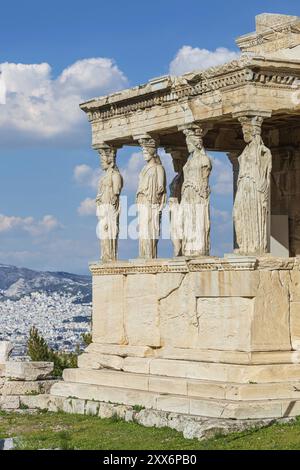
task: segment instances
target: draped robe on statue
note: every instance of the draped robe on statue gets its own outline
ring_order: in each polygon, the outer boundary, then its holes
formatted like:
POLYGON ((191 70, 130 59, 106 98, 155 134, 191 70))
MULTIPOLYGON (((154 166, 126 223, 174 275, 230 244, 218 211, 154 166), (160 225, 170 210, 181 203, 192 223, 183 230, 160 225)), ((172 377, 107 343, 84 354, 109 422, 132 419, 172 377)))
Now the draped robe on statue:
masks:
POLYGON ((206 154, 203 148, 193 152, 189 158, 183 169, 184 175, 184 181, 182 189, 182 201, 181 201, 183 216, 183 244, 182 251, 185 256, 193 256, 208 255, 210 247, 209 237, 210 231, 209 196, 210 196, 209 181, 209 177, 212 167, 210 159, 206 154))
POLYGON ((260 136, 257 136, 248 144, 239 158, 239 173, 237 191, 234 204, 233 216, 235 227, 237 243, 239 248, 239 253, 252 254, 266 253, 268 249, 268 226, 269 210, 270 175, 272 167, 272 158, 270 150, 264 145, 260 136))
POLYGON ((160 232, 160 222, 162 209, 165 203, 166 195, 166 180, 165 171, 162 165, 156 161, 147 163, 142 170, 139 177, 139 182, 137 194, 138 215, 139 235, 139 255, 143 258, 155 258, 157 255, 157 243, 160 232))
POLYGON ((176 175, 169 186, 170 190, 169 204, 170 216, 170 230, 171 238, 174 248, 174 256, 180 256, 182 251, 182 234, 183 230, 182 223, 182 209, 180 204, 181 200, 181 193, 183 182, 183 172, 176 175))
POLYGON ((99 185, 97 199, 97 214, 99 222, 101 249, 101 259, 105 262, 115 260, 117 256, 117 242, 119 230, 119 216, 120 212, 119 201, 119 196, 122 189, 123 183, 122 177, 117 167, 113 168, 109 168, 104 174, 100 180, 99 185))

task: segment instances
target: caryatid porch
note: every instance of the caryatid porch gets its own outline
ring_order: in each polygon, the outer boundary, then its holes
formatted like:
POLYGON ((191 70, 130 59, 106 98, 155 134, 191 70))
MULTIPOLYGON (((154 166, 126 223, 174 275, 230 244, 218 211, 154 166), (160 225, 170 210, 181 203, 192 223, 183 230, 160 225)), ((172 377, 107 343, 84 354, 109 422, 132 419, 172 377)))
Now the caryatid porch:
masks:
POLYGON ((79 359, 79 368, 65 371, 65 382, 52 387, 53 394, 144 406, 152 409, 205 416, 241 418, 277 417, 300 414, 300 264, 297 256, 300 250, 300 18, 281 15, 259 15, 256 19, 256 32, 236 40, 244 54, 240 59, 221 66, 176 77, 165 76, 150 81, 145 85, 81 104, 91 123, 93 148, 100 152, 105 172, 98 197, 106 230, 116 235, 119 212, 118 199, 122 189, 122 179, 116 164, 117 149, 124 145, 140 145, 147 160, 137 190, 137 202, 146 205, 146 212, 140 215, 140 225, 152 233, 153 237, 140 237, 140 259, 136 261, 117 261, 116 237, 106 237, 102 262, 91 264, 90 268, 93 275, 93 342, 79 359), (209 258, 209 178, 211 163, 205 150, 226 152, 233 166, 234 197, 235 252, 222 258, 209 258), (173 156, 178 173, 171 185, 170 206, 174 232, 179 222, 183 227, 182 237, 173 237, 175 257, 171 259, 155 259, 160 212, 166 197, 164 171, 156 152, 159 145, 173 156), (191 244, 188 235, 196 223, 196 244, 191 244), (152 187, 151 199, 147 192, 150 178, 152 187))

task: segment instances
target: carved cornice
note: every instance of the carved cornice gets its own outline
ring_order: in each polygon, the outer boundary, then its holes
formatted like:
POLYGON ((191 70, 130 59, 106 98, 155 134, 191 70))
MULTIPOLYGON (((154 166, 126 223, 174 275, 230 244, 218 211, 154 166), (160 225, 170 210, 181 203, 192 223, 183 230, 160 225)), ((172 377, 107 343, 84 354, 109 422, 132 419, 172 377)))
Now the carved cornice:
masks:
POLYGON ((286 37, 289 35, 296 35, 299 39, 300 29, 300 23, 299 19, 294 19, 289 22, 285 22, 281 24, 276 25, 269 28, 264 31, 251 33, 240 37, 236 39, 236 44, 244 51, 248 51, 254 48, 261 46, 267 42, 278 41, 279 37, 286 41, 286 37))
POLYGON ((291 88, 300 75, 300 68, 299 63, 294 69, 290 67, 291 70, 284 61, 278 62, 276 69, 273 62, 270 63, 270 69, 268 69, 268 61, 243 56, 239 60, 235 60, 219 67, 213 67, 204 71, 196 73, 189 73, 179 77, 169 77, 162 89, 154 90, 148 84, 136 89, 127 90, 104 98, 94 100, 81 104, 81 109, 86 112, 90 121, 106 120, 119 116, 124 116, 157 106, 162 106, 172 104, 173 102, 184 101, 194 97, 222 89, 243 85, 250 83, 272 88, 291 88))
POLYGON ((270 256, 261 257, 229 255, 223 258, 208 257, 189 259, 190 258, 157 259, 141 262, 137 260, 132 262, 120 261, 112 263, 94 263, 90 264, 90 270, 93 276, 117 275, 150 274, 167 273, 182 273, 212 271, 229 271, 278 270, 300 270, 300 258, 277 258, 270 256))

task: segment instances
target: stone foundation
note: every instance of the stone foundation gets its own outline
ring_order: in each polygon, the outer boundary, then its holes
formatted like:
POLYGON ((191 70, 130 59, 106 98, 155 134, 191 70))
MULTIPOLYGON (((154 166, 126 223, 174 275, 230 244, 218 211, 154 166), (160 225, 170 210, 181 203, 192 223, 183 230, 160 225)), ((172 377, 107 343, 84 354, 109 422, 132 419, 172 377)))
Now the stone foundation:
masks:
POLYGON ((224 258, 164 260, 92 265, 93 281, 93 342, 79 358, 78 369, 64 370, 63 381, 54 385, 51 390, 52 397, 75 397, 79 399, 144 407, 155 411, 221 419, 250 419, 283 418, 300 415, 300 338, 299 334, 300 316, 300 272, 298 259, 258 258, 234 256, 224 258))
POLYGON ((0 365, 0 409, 6 411, 35 411, 40 408, 40 397, 44 396, 49 393, 51 388, 57 381, 50 376, 53 370, 53 363, 45 362, 14 361, 9 359, 9 354, 12 349, 12 345, 8 342, 3 342, 0 342, 0 350, 5 348, 5 353, 2 355, 0 365))

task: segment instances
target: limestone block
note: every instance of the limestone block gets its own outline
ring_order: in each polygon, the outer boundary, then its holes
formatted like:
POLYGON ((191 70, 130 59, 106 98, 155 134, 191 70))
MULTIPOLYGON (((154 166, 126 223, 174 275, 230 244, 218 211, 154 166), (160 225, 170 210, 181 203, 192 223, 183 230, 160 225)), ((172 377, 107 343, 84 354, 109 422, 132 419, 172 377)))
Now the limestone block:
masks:
POLYGON ((211 398, 220 399, 224 399, 226 394, 226 386, 221 383, 210 381, 212 382, 207 382, 200 380, 187 380, 187 392, 189 396, 194 397, 211 398))
POLYGON ((207 416, 212 417, 219 418, 223 415, 224 409, 226 405, 226 402, 218 400, 205 400, 201 399, 191 398, 190 401, 190 414, 194 415, 203 416, 207 416))
POLYGON ((127 372, 140 373, 144 374, 148 374, 150 370, 150 364, 152 359, 144 358, 140 358, 128 357, 124 359, 123 370, 127 372))
POLYGON ((165 345, 184 348, 191 347, 197 342, 198 331, 197 326, 196 299, 191 287, 189 275, 182 275, 178 278, 178 274, 169 274, 165 275, 158 275, 158 285, 162 284, 159 290, 163 296, 159 297, 159 303, 161 342, 161 346, 165 345))
POLYGON ((300 350, 300 302, 291 302, 290 307, 290 319, 291 337, 292 349, 295 350, 300 350))
POLYGON ((13 347, 12 343, 8 341, 0 341, 0 363, 3 363, 7 361, 12 351, 13 347))
POLYGON ((107 368, 111 369, 120 370, 123 368, 124 359, 122 357, 116 356, 97 353, 82 353, 78 358, 78 367, 81 368, 96 369, 107 368))
POLYGON ((178 395, 187 395, 187 382, 185 379, 181 379, 170 377, 171 378, 165 377, 157 377, 149 376, 149 391, 153 392, 166 393, 170 394, 170 393, 178 395))
POLYGON ((289 288, 286 275, 285 277, 278 271, 260 271, 260 280, 259 289, 254 304, 254 312, 253 321, 251 329, 251 346, 252 350, 263 351, 291 350, 289 316, 289 288))
POLYGON ((157 394, 139 390, 112 387, 83 383, 70 383, 62 382, 54 385, 51 390, 51 395, 62 397, 76 397, 87 400, 94 400, 118 404, 139 405, 148 408, 155 408, 157 396, 157 394))
POLYGON ((129 388, 143 390, 148 390, 148 377, 144 375, 134 374, 123 372, 118 372, 106 370, 102 370, 96 371, 97 370, 79 369, 65 369, 63 375, 65 381, 87 384, 94 384, 106 386, 111 386, 129 388))
POLYGON ((99 405, 99 409, 98 416, 103 419, 107 419, 111 418, 114 414, 114 406, 108 403, 100 403, 99 405))
POLYGON ((5 376, 11 379, 16 380, 35 381, 33 380, 43 379, 49 376, 53 370, 53 363, 49 362, 23 362, 11 361, 5 363, 5 376))
POLYGON ((162 411, 181 413, 187 414, 189 413, 190 405, 190 400, 187 398, 180 397, 164 396, 159 396, 157 399, 156 409, 160 410, 164 410, 162 411))
POLYGON ((86 348, 85 352, 91 352, 110 355, 114 355, 124 357, 130 356, 131 357, 150 357, 154 355, 154 351, 151 347, 138 346, 122 345, 106 344, 92 343, 86 348))
POLYGON ((175 348, 166 346, 166 347, 155 350, 155 356, 158 358, 173 359, 206 362, 236 363, 237 364, 247 364, 251 362, 251 354, 247 352, 239 351, 230 351, 210 350, 191 348, 175 348))
POLYGON ((81 399, 72 399, 72 413, 77 414, 84 414, 85 412, 85 400, 81 399))
POLYGON ((14 409, 18 409, 20 405, 20 400, 19 396, 2 396, 0 399, 0 408, 6 410, 14 409))
POLYGON ((95 401, 89 401, 89 399, 86 403, 85 408, 85 414, 89 415, 98 416, 99 410, 99 403, 95 401))
POLYGON ((92 316, 93 320, 93 341, 103 343, 110 343, 123 344, 126 342, 124 328, 124 314, 123 291, 123 275, 107 275, 105 276, 93 276, 93 312, 92 316))
POLYGON ((225 384, 225 394, 224 398, 235 401, 238 400, 250 400, 279 399, 286 399, 288 398, 298 400, 300 399, 300 384, 298 380, 293 382, 273 383, 260 383, 238 384, 225 384))
POLYGON ((38 409, 43 410, 48 409, 51 411, 57 411, 57 409, 49 408, 49 405, 52 399, 48 394, 41 394, 39 395, 20 395, 20 405, 24 405, 30 409, 38 409))
POLYGON ((232 271, 210 271, 190 273, 190 280, 193 284, 194 293, 196 297, 254 297, 257 292, 259 284, 259 271, 232 271))
POLYGON ((156 346, 160 346, 159 315, 156 288, 156 274, 140 274, 138 275, 128 276, 126 282, 126 299, 125 314, 126 334, 129 345, 156 346))
POLYGON ((240 297, 202 297, 197 299, 198 334, 197 346, 202 349, 236 350, 243 351, 247 351, 251 350, 251 328, 253 313, 253 299, 240 297))
POLYGON ((300 302, 300 271, 296 270, 292 270, 290 274, 291 283, 290 284, 290 300, 293 302, 300 302))
POLYGON ((28 381, 20 381, 17 380, 13 381, 6 381, 2 389, 2 395, 17 395, 36 394, 49 393, 50 390, 53 384, 57 382, 56 380, 50 380, 28 381))
POLYGON ((283 416, 282 411, 282 404, 280 401, 270 400, 269 401, 257 402, 249 402, 229 403, 225 406, 222 414, 222 418, 247 419, 274 418, 278 418, 283 416))
POLYGON ((171 377, 183 377, 192 379, 211 380, 222 382, 247 383, 254 382, 260 383, 273 382, 281 382, 299 380, 300 374, 300 364, 276 364, 254 365, 242 365, 232 364, 210 363, 174 360, 156 359, 150 363, 150 374, 157 375, 161 375, 171 377))

